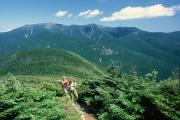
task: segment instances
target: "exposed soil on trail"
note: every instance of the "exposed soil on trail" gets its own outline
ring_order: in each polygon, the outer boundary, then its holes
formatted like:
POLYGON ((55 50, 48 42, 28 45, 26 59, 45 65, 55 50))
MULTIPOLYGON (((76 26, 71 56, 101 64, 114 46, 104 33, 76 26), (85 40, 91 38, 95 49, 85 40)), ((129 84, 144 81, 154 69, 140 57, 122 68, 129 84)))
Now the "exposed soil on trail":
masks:
POLYGON ((82 113, 81 118, 80 120, 97 120, 91 115, 86 113, 82 113))
MULTIPOLYGON (((80 115, 81 115, 79 120, 97 120, 92 112, 88 107, 87 104, 82 101, 78 101, 78 103, 75 103, 77 102, 73 100, 71 101, 72 105, 73 106, 69 107, 67 105, 66 109, 68 109, 67 112, 68 110, 70 114, 73 110, 74 112, 73 108, 74 109, 80 113, 80 115)), ((70 101, 70 96, 67 97, 66 96, 64 100, 67 101, 68 98, 70 101)))
POLYGON ((79 104, 81 107, 80 111, 82 114, 81 115, 81 119, 79 120, 96 120, 96 119, 92 113, 88 108, 86 104, 84 103, 79 103, 79 104))
POLYGON ((96 119, 92 113, 88 108, 86 104, 84 103, 78 103, 79 107, 74 108, 79 111, 81 113, 81 117, 80 120, 96 120, 96 119))

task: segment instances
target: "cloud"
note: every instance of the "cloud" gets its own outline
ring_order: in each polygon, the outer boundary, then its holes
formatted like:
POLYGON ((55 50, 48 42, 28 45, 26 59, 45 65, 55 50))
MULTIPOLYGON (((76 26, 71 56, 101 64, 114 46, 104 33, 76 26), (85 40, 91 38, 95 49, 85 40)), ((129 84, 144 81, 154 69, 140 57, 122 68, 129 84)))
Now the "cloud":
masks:
POLYGON ((72 15, 73 14, 68 14, 68 17, 71 17, 72 15))
POLYGON ((129 7, 124 8, 120 11, 119 12, 115 12, 109 17, 105 17, 99 20, 102 21, 107 21, 124 20, 131 19, 146 18, 150 18, 164 16, 174 16, 178 10, 179 12, 180 10, 180 5, 169 7, 170 8, 162 6, 162 4, 156 4, 158 5, 143 7, 145 8, 141 7, 133 7, 127 6, 129 7))
POLYGON ((107 0, 97 0, 100 2, 109 1, 107 0))
POLYGON ((96 10, 89 12, 89 14, 85 16, 85 18, 94 17, 103 13, 103 11, 100 12, 98 9, 94 9, 96 10))
POLYGON ((64 16, 67 12, 68 14, 68 11, 60 11, 56 13, 55 16, 60 17, 64 16))
POLYGON ((76 17, 85 16, 89 14, 90 11, 91 13, 91 10, 87 10, 87 11, 80 12, 76 17))
POLYGON ((80 17, 81 16, 85 18, 87 18, 94 17, 103 13, 103 11, 100 12, 98 9, 94 9, 96 10, 91 11, 93 10, 89 10, 81 12, 76 16, 74 17, 80 17))
POLYGON ((1 32, 8 32, 14 29, 8 29, 1 32))

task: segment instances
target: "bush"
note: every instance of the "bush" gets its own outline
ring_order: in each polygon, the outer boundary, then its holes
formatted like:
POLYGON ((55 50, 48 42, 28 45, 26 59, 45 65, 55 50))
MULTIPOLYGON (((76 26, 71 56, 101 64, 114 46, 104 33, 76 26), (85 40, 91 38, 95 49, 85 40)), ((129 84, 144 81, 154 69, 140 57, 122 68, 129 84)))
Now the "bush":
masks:
POLYGON ((6 119, 10 120, 13 119, 17 120, 30 119, 39 120, 43 119, 56 120, 65 119, 69 119, 73 118, 74 120, 78 120, 79 118, 79 114, 77 110, 73 109, 73 112, 69 113, 69 109, 72 109, 72 104, 71 106, 70 101, 68 98, 60 97, 56 97, 57 94, 54 90, 53 92, 54 88, 53 86, 47 88, 52 89, 50 90, 46 89, 42 89, 29 86, 30 87, 25 86, 21 86, 21 84, 16 81, 15 77, 11 74, 9 73, 6 80, 5 85, 1 84, 0 87, 0 119, 6 119))
POLYGON ((91 110, 96 114, 98 119, 103 120, 135 120, 160 119, 177 120, 180 116, 180 94, 179 90, 178 86, 178 82, 174 82, 171 84, 166 80, 160 83, 156 83, 156 77, 158 72, 154 70, 150 73, 145 76, 145 78, 137 76, 137 71, 131 67, 130 74, 126 74, 120 75, 121 72, 118 72, 118 66, 112 64, 108 69, 108 74, 100 78, 93 78, 85 80, 81 85, 80 88, 82 88, 81 93, 81 99, 85 101, 89 105, 91 110), (177 87, 178 89, 173 89, 177 87), (172 88, 173 85, 175 86, 172 88))

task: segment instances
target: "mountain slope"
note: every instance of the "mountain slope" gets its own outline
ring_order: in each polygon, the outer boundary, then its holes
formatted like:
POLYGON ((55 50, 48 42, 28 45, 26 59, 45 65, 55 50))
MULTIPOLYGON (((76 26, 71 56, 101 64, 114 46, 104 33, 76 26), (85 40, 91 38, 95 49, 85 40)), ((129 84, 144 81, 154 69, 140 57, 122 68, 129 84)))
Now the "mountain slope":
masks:
POLYGON ((11 31, 7 33, 0 33, 0 52, 1 54, 18 50, 33 48, 58 48, 70 51, 75 53, 81 56, 87 60, 100 66, 105 67, 109 66, 112 62, 112 61, 118 64, 121 64, 124 72, 128 72, 129 67, 130 65, 134 67, 138 70, 140 75, 143 75, 150 72, 153 68, 159 71, 158 79, 165 79, 171 75, 171 70, 175 67, 180 67, 180 31, 169 33, 155 33, 143 31, 133 27, 106 27, 94 24, 84 25, 66 25, 50 23, 43 23, 39 24, 26 25, 11 31))
POLYGON ((33 49, 21 51, 17 51, 12 53, 1 55, 0 60, 0 73, 1 75, 5 75, 9 72, 10 72, 16 75, 63 75, 74 76, 83 78, 93 73, 94 74, 98 76, 103 74, 97 67, 93 65, 89 62, 85 60, 81 57, 71 52, 66 51, 58 49, 51 49, 47 48, 45 49, 33 49))

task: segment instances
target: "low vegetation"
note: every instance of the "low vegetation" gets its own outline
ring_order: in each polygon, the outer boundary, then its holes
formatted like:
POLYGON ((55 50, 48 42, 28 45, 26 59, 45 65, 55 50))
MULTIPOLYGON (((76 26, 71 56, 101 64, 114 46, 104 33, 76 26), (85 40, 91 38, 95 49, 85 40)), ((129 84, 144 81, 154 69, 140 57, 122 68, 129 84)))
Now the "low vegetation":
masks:
POLYGON ((180 81, 179 82, 180 72, 175 71, 178 73, 179 77, 172 77, 159 83, 156 83, 156 77, 158 73, 155 69, 152 73, 147 74, 145 78, 138 77, 135 69, 132 67, 129 74, 122 74, 121 70, 119 70, 117 65, 113 64, 107 69, 109 74, 101 78, 90 78, 86 80, 81 83, 81 92, 80 90, 81 99, 87 103, 92 111, 96 114, 98 119, 101 120, 145 120, 149 119, 153 120, 157 119, 170 120, 178 120, 180 117, 180 89, 179 85, 180 81))
POLYGON ((16 80, 16 77, 9 73, 6 78, 4 82, 0 84, 0 119, 3 120, 7 120, 5 119, 12 120, 25 120, 30 119, 37 120, 42 120, 46 119, 51 120, 58 120, 62 119, 67 120, 75 120, 79 119, 80 115, 78 111, 73 107, 70 100, 65 97, 59 97, 63 94, 58 92, 61 91, 59 86, 54 85, 50 84, 42 84, 39 86, 34 87, 30 86, 27 84, 23 84, 16 80))
POLYGON ((89 110, 92 111, 98 120, 146 120, 150 119, 170 120, 178 120, 180 117, 180 72, 177 68, 172 70, 172 74, 169 78, 158 83, 156 79, 160 71, 153 70, 142 77, 138 76, 138 71, 132 67, 130 67, 129 73, 124 73, 119 65, 111 64, 104 73, 99 69, 82 58, 78 56, 68 52, 55 49, 39 49, 35 50, 20 51, 15 54, 4 55, 0 60, 1 64, 0 93, 0 119, 17 120, 37 119, 42 120, 46 119, 59 120, 63 119, 66 120, 79 120, 81 114, 72 105, 70 100, 67 98, 62 96, 62 90, 58 81, 64 74, 68 78, 73 76, 78 83, 77 90, 79 94, 79 102, 84 102, 89 106, 89 110), (62 72, 58 71, 59 67, 62 68, 62 72), (12 72, 6 74, 7 71, 12 72))

